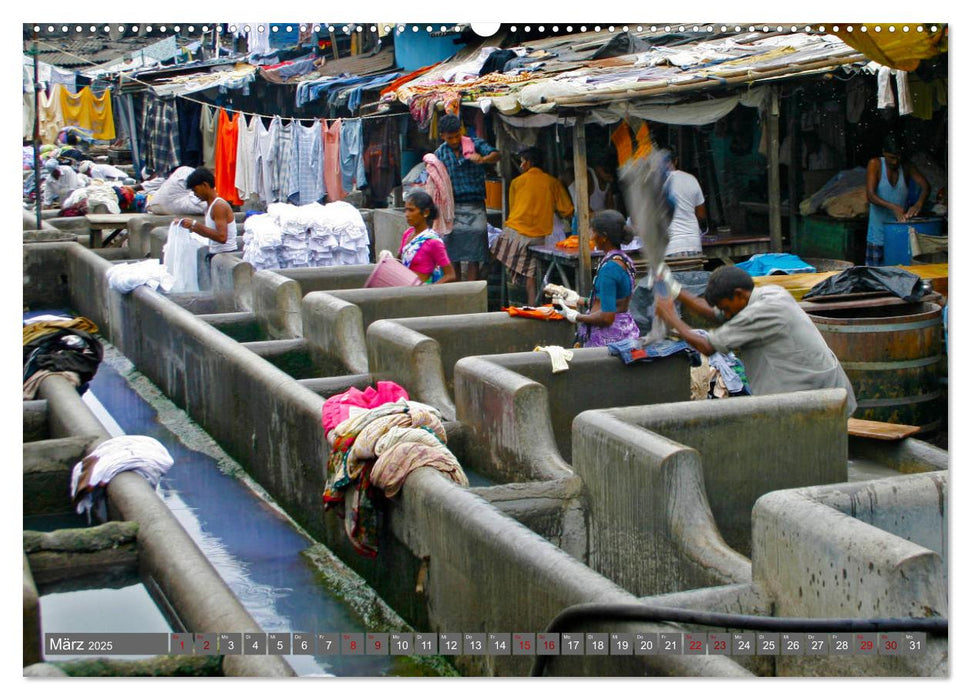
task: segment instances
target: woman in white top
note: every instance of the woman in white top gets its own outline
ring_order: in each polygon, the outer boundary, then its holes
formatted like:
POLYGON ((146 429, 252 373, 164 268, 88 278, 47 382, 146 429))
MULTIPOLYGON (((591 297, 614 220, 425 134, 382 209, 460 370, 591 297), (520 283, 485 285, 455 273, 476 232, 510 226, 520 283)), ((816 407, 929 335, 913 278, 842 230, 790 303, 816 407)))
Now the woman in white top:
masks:
POLYGON ((669 227, 669 242, 664 256, 693 256, 702 254, 702 222, 706 222, 706 212, 704 195, 696 178, 691 174, 678 170, 678 155, 676 150, 670 148, 671 171, 665 184, 666 193, 673 207, 673 215, 669 227))
POLYGON ((233 211, 228 202, 216 195, 214 175, 208 168, 200 167, 193 171, 186 180, 186 187, 207 204, 204 225, 187 218, 179 221, 180 225, 210 240, 209 247, 210 255, 226 252, 235 252, 237 248, 237 229, 233 211))

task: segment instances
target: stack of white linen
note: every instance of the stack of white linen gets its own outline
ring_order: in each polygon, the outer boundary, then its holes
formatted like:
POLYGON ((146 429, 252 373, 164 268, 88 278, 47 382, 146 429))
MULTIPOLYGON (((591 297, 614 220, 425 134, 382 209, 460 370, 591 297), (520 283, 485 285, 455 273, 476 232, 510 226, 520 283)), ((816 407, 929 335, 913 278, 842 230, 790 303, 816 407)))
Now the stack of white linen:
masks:
POLYGON ((282 233, 278 224, 271 213, 249 216, 244 223, 244 241, 243 260, 251 264, 256 270, 269 269, 276 269, 280 267, 279 251, 282 247, 282 233))
POLYGON ((324 204, 315 203, 299 206, 283 203, 272 203, 267 208, 267 214, 249 216, 244 226, 244 248, 243 259, 258 269, 281 269, 305 267, 319 267, 349 264, 365 264, 369 262, 369 237, 362 215, 353 205, 343 202, 324 204))

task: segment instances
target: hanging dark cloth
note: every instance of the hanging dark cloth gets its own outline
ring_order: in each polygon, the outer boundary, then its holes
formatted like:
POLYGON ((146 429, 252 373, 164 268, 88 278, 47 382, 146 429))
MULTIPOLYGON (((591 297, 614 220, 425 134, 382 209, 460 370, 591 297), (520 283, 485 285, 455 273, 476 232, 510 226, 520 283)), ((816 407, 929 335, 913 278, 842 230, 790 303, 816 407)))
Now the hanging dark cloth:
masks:
POLYGON ((615 57, 644 52, 650 49, 651 44, 643 39, 632 35, 628 32, 623 32, 614 36, 610 41, 595 52, 591 58, 592 60, 615 57))
POLYGON ((505 50, 498 50, 489 55, 480 71, 479 75, 484 76, 493 72, 503 72, 507 63, 516 57, 516 52, 507 49, 505 50))
POLYGON ((176 102, 177 106, 179 134, 180 160, 181 165, 197 167, 202 165, 203 161, 202 154, 201 115, 202 105, 198 102, 183 99, 176 102))
POLYGON ((178 112, 175 99, 163 99, 146 95, 143 100, 140 144, 143 151, 142 155, 145 166, 164 176, 166 176, 179 165, 180 152, 179 141, 178 112))
POLYGON ((367 145, 363 157, 366 176, 371 195, 372 204, 383 206, 394 187, 401 184, 400 165, 400 152, 398 120, 393 118, 364 120, 365 136, 364 141, 367 145))

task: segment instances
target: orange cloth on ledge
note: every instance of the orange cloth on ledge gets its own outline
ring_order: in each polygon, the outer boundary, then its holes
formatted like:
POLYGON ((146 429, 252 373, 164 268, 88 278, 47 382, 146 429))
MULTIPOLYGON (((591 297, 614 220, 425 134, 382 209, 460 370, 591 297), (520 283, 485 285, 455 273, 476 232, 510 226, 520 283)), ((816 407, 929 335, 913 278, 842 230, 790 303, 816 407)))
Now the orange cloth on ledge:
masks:
MULTIPOLYGON (((579 251, 580 244, 579 241, 579 237, 574 235, 568 237, 563 240, 556 243, 555 248, 566 251, 579 251)), ((591 251, 595 250, 595 246, 593 242, 589 240, 588 244, 591 251)))
POLYGON ((511 316, 537 319, 544 320, 562 320, 564 317, 556 311, 552 304, 548 304, 540 307, 507 307, 500 309, 506 312, 511 316))

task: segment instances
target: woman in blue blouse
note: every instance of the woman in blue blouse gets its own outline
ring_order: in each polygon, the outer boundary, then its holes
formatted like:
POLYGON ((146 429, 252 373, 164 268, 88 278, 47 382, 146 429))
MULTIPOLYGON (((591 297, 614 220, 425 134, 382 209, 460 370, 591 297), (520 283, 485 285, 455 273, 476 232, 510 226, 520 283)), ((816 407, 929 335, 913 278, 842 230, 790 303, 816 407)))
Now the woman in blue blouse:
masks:
POLYGON ((559 304, 559 311, 570 321, 578 324, 577 336, 581 347, 600 347, 623 340, 639 338, 641 332, 628 310, 635 283, 635 267, 631 258, 621 251, 621 245, 630 243, 633 239, 633 232, 626 224, 625 218, 616 210, 606 209, 596 213, 591 220, 592 239, 595 246, 605 254, 598 268, 593 285, 593 293, 585 305, 588 311, 583 313, 559 304))

